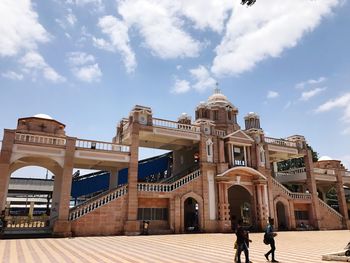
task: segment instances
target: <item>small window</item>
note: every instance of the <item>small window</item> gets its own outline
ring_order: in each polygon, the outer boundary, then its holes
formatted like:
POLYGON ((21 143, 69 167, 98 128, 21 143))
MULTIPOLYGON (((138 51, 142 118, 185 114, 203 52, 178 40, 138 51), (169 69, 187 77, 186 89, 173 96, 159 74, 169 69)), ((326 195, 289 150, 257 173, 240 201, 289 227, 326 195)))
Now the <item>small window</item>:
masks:
POLYGON ((231 120, 232 116, 231 111, 226 112, 228 113, 228 120, 231 120))
POLYGON ((216 110, 214 111, 213 112, 213 118, 214 120, 218 120, 218 111, 216 110))

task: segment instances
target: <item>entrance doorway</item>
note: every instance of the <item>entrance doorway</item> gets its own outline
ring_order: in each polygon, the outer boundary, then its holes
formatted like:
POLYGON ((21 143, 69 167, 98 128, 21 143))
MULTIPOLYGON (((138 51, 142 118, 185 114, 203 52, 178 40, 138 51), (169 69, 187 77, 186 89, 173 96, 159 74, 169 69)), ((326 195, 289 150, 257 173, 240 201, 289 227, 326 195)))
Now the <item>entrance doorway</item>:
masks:
POLYGON ((247 227, 251 227, 253 224, 252 201, 252 197, 248 190, 243 187, 238 185, 233 185, 235 186, 231 186, 228 190, 228 198, 230 207, 230 211, 231 225, 232 229, 235 229, 238 221, 240 219, 244 220, 243 221, 243 225, 247 227))
POLYGON ((185 200, 184 205, 184 220, 185 232, 197 232, 200 230, 199 223, 199 205, 197 201, 193 198, 190 197, 185 200))
POLYGON ((278 230, 286 230, 288 229, 288 225, 286 216, 286 212, 284 204, 281 202, 277 202, 276 207, 277 212, 277 216, 278 222, 277 221, 278 226, 278 230))

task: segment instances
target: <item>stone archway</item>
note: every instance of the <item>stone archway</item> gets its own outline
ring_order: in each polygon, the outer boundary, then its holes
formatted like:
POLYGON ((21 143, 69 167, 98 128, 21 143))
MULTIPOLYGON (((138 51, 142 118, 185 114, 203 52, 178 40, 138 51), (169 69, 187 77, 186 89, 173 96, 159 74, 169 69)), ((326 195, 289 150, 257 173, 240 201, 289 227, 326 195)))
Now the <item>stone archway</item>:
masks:
POLYGON ((198 232, 199 230, 199 205, 195 199, 191 197, 190 197, 185 200, 184 205, 184 226, 185 232, 198 232))
POLYGON ((242 219, 245 226, 250 227, 253 225, 254 218, 253 213, 253 197, 249 191, 244 187, 240 185, 232 185, 228 190, 228 197, 230 214, 231 224, 232 229, 235 229, 238 220, 242 219))
POLYGON ((276 205, 277 219, 277 224, 278 230, 286 230, 288 229, 287 225, 288 226, 287 220, 286 211, 285 207, 283 203, 279 201, 276 205))
POLYGON ((193 192, 189 192, 181 197, 180 201, 181 205, 181 232, 187 232, 186 226, 189 227, 194 227, 195 232, 196 231, 200 231, 204 229, 204 223, 203 202, 203 198, 197 194, 193 192))

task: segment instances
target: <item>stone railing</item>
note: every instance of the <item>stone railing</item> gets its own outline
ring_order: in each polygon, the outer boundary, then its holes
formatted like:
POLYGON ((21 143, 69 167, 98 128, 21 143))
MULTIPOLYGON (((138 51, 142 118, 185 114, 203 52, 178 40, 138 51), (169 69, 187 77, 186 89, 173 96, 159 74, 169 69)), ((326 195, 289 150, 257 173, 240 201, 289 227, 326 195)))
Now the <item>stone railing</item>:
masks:
POLYGON ((77 206, 70 209, 69 216, 69 220, 75 220, 84 215, 89 213, 98 208, 124 195, 127 193, 127 185, 126 185, 110 190, 95 197, 77 206))
POLYGON ((349 176, 350 178, 350 171, 346 171, 345 174, 345 176, 349 176))
POLYGON ((300 193, 292 192, 285 187, 276 180, 274 178, 270 178, 272 179, 273 186, 274 185, 281 191, 286 195, 293 199, 310 199, 312 198, 311 194, 307 193, 300 193))
POLYGON ((297 144, 294 142, 288 141, 288 140, 273 138, 269 137, 265 137, 265 142, 269 144, 273 144, 281 146, 293 147, 297 147, 297 144))
POLYGON ((153 126, 166 128, 170 129, 174 129, 183 131, 187 131, 196 133, 200 133, 200 127, 198 126, 186 124, 184 124, 172 121, 155 118, 153 118, 152 121, 153 126))
POLYGON ((331 175, 335 175, 335 171, 331 169, 330 169, 314 168, 313 171, 314 173, 321 174, 331 175))
POLYGON ((20 133, 16 133, 15 136, 15 141, 18 142, 25 143, 40 144, 53 145, 62 146, 66 145, 66 139, 59 137, 46 136, 31 134, 20 133))
POLYGON ((193 172, 170 184, 162 183, 138 183, 137 186, 137 190, 139 191, 152 192, 169 192, 173 191, 182 186, 190 182, 200 176, 200 170, 197 170, 193 172))
POLYGON ((222 130, 215 130, 215 135, 220 136, 218 137, 222 137, 226 136, 226 132, 222 130))
POLYGON ((106 151, 126 152, 128 152, 130 151, 129 146, 116 144, 113 143, 96 141, 91 140, 77 139, 76 142, 76 148, 85 149, 101 150, 106 151))
POLYGON ((305 173, 306 173, 306 168, 304 167, 300 167, 302 168, 295 168, 279 172, 276 173, 277 176, 284 176, 295 175, 299 175, 305 173))
POLYGON ((7 229, 13 229, 34 228, 43 228, 48 227, 49 223, 49 219, 48 216, 36 216, 32 217, 24 216, 7 216, 5 219, 5 226, 3 226, 7 229))
POLYGON ((327 209, 329 212, 337 217, 338 217, 339 220, 342 220, 343 218, 343 216, 338 212, 322 200, 319 197, 319 205, 327 209))

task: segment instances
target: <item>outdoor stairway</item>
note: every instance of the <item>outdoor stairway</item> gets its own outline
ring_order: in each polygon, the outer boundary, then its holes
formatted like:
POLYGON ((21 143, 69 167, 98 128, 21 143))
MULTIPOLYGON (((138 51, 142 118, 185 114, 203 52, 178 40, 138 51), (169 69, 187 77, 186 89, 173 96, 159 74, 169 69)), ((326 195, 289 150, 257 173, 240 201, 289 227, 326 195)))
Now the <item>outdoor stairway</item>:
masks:
POLYGON ((291 199, 307 199, 311 200, 312 198, 311 194, 307 193, 303 193, 293 192, 288 189, 276 180, 277 179, 271 178, 272 179, 272 183, 276 189, 282 193, 286 196, 291 199))
MULTIPOLYGON (((276 190, 276 188, 283 194, 288 198, 296 200, 311 200, 313 196, 309 193, 300 193, 292 192, 285 187, 283 185, 273 178, 272 177, 272 182, 275 188, 276 190)), ((323 199, 318 198, 319 206, 323 208, 324 213, 329 213, 333 219, 339 221, 341 224, 343 221, 343 216, 338 212, 322 200, 323 199)))
POLYGON ((175 190, 192 181, 197 178, 201 175, 200 170, 197 170, 193 172, 184 176, 177 180, 171 183, 138 183, 137 186, 137 190, 139 191, 152 192, 170 192, 175 190))
MULTIPOLYGON (((115 189, 109 190, 98 195, 77 206, 70 209, 69 216, 69 220, 72 221, 77 219, 85 215, 106 204, 118 198, 127 194, 128 185, 124 185, 115 189)), ((189 183, 197 178, 201 175, 200 170, 196 170, 172 183, 137 183, 137 191, 156 192, 170 192, 175 190, 189 183)))
POLYGON ((104 192, 99 195, 96 196, 77 206, 70 209, 69 216, 69 220, 75 220, 84 215, 91 212, 96 209, 122 196, 126 194, 127 192, 127 185, 124 185, 117 188, 104 192))

